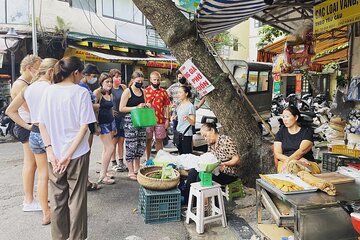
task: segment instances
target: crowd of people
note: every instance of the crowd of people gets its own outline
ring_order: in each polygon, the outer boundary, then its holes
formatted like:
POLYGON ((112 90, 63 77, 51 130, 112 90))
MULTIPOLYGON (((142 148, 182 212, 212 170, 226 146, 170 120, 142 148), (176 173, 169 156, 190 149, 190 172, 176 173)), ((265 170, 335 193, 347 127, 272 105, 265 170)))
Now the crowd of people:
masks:
MULTIPOLYGON (((115 180, 109 169, 110 163, 113 170, 121 172, 127 171, 128 179, 136 181, 140 165, 140 159, 144 154, 147 161, 150 157, 154 138, 156 151, 163 148, 163 141, 167 136, 167 130, 172 123, 174 130, 182 134, 182 138, 177 146, 179 154, 192 153, 194 128, 196 117, 195 111, 203 103, 204 99, 195 107, 193 100, 196 94, 179 72, 177 76, 178 81, 166 90, 160 87, 161 73, 154 71, 149 74, 150 85, 143 89, 144 74, 137 70, 133 72, 128 86, 121 83, 121 71, 114 69, 101 73, 94 64, 85 64, 78 57, 65 57, 60 60, 49 58, 42 59, 36 56, 28 55, 22 61, 20 67, 20 76, 14 83, 11 90, 12 101, 6 112, 16 123, 15 134, 22 144, 24 155, 23 176, 23 188, 24 192, 23 211, 43 211, 42 225, 51 224, 52 239, 87 239, 87 191, 99 190, 102 185, 114 184, 115 180), (90 182, 88 174, 91 149, 94 135, 98 135, 103 146, 98 182, 90 182), (143 128, 134 128, 130 113, 133 109, 148 107, 155 109, 156 126, 143 128), (37 193, 38 201, 34 199, 34 182, 36 169, 38 173, 37 193), (88 87, 96 82, 100 85, 94 92, 88 87), (47 206, 49 198, 51 207, 47 206), (50 194, 47 192, 50 185, 50 194)), ((311 156, 312 139, 311 132, 297 124, 299 113, 296 109, 289 108, 284 111, 283 116, 286 128, 280 130, 275 141, 274 148, 275 156, 280 160, 279 171, 283 171, 291 159, 311 167, 313 173, 318 171, 317 165, 313 164, 311 156)), ((238 179, 240 171, 240 156, 231 137, 219 134, 215 123, 205 123, 199 131, 209 145, 209 150, 220 162, 220 175, 213 175, 213 180, 221 184, 228 184, 238 179)), ((198 174, 195 169, 190 169, 183 194, 186 204, 191 183, 199 181, 198 174)))

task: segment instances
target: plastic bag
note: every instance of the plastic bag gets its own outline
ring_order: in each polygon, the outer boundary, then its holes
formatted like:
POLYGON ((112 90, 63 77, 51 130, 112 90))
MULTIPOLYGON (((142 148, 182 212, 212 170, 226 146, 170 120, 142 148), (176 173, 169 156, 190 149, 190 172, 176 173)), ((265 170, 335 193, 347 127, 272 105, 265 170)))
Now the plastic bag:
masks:
POLYGON ((175 156, 163 150, 159 150, 157 154, 153 160, 155 166, 166 166, 171 163, 175 163, 173 164, 177 165, 175 156))
POLYGON ((196 169, 197 171, 212 172, 217 168, 220 163, 216 157, 216 156, 211 153, 207 152, 208 153, 202 154, 199 158, 199 160, 198 165, 196 169))
POLYGON ((176 174, 174 169, 170 166, 163 166, 162 171, 161 179, 172 179, 176 178, 176 174))

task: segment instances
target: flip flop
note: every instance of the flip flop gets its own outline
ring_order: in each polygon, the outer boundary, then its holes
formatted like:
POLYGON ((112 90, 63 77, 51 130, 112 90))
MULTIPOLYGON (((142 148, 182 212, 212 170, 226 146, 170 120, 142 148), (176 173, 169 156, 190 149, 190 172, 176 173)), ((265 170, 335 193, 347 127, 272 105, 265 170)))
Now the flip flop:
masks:
POLYGON ((110 185, 115 183, 115 182, 114 180, 109 178, 110 177, 102 177, 104 178, 100 178, 97 183, 100 184, 110 185))
POLYGON ((137 181, 137 177, 134 173, 134 175, 132 174, 127 176, 129 177, 128 178, 133 181, 137 181))
POLYGON ((105 175, 111 179, 115 179, 115 176, 108 173, 105 175))
POLYGON ((101 185, 100 187, 97 183, 90 183, 87 187, 87 191, 95 191, 101 189, 101 185))

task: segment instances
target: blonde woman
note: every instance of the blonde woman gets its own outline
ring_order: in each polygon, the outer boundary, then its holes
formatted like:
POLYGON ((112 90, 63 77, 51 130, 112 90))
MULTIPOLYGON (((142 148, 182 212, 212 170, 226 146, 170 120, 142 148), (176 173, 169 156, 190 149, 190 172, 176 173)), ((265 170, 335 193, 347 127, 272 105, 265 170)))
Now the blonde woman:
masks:
POLYGON ((100 88, 95 90, 94 93, 96 97, 96 102, 100 104, 98 115, 98 121, 100 128, 100 138, 103 144, 103 151, 101 165, 100 177, 98 181, 99 184, 104 184, 108 185, 116 182, 107 174, 107 170, 111 159, 112 154, 114 150, 113 138, 116 133, 116 127, 114 117, 113 108, 112 89, 113 81, 111 76, 106 73, 102 73, 99 78, 100 88))
MULTIPOLYGON (((14 132, 18 140, 22 143, 24 158, 24 162, 22 174, 23 185, 24 195, 23 207, 23 211, 41 211, 41 208, 38 202, 34 200, 33 194, 34 186, 34 182, 36 167, 35 156, 31 151, 28 142, 30 131, 16 124, 14 128, 14 132)), ((21 75, 13 84, 10 92, 11 94, 11 98, 14 99, 19 94, 20 94, 25 87, 29 86, 33 78, 36 74, 40 64, 42 60, 38 57, 33 55, 28 55, 20 62, 20 71, 21 75)), ((27 123, 31 122, 30 118, 30 114, 26 103, 23 103, 18 110, 20 117, 27 123)))
POLYGON ((134 128, 131 118, 130 111, 137 108, 142 108, 146 106, 144 92, 142 88, 144 77, 143 73, 140 71, 134 71, 131 77, 131 83, 130 87, 125 90, 122 95, 121 98, 119 110, 121 112, 126 113, 124 123, 125 140, 126 158, 128 169, 128 176, 130 180, 138 180, 136 175, 139 169, 140 165, 140 157, 142 157, 145 151, 146 145, 146 128, 134 128))
POLYGON ((48 206, 48 181, 47 158, 45 147, 40 134, 39 127, 39 120, 40 104, 43 94, 52 82, 52 78, 54 69, 53 68, 57 61, 56 59, 50 58, 46 58, 41 63, 37 74, 29 87, 25 87, 21 94, 18 94, 8 107, 7 112, 8 116, 13 119, 15 123, 16 123, 25 129, 31 130, 29 138, 29 145, 33 154, 34 154, 36 161, 36 165, 38 172, 38 181, 37 188, 38 196, 43 214, 42 224, 46 225, 50 223, 50 210, 48 206), (31 124, 29 124, 21 118, 18 111, 25 102, 30 110, 31 124))

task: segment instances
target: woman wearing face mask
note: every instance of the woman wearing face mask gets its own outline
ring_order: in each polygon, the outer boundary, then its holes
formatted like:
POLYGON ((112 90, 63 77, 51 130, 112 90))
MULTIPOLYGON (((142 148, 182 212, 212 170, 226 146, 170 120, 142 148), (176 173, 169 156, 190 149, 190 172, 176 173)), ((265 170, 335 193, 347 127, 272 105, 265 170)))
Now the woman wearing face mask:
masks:
POLYGON ((192 137, 193 135, 192 126, 194 126, 196 121, 195 108, 193 104, 191 103, 189 99, 191 96, 190 88, 186 86, 181 86, 179 90, 178 95, 180 103, 176 110, 177 116, 176 116, 178 123, 176 129, 176 131, 180 133, 184 136, 180 143, 177 147, 180 154, 185 154, 192 153, 192 137))
POLYGON ((124 120, 125 114, 120 112, 119 113, 119 108, 121 97, 123 93, 127 87, 123 84, 121 84, 121 72, 117 69, 110 69, 109 74, 113 80, 113 87, 112 91, 113 99, 113 110, 115 119, 116 127, 116 134, 113 139, 114 145, 114 150, 111 158, 112 160, 112 170, 120 172, 126 171, 126 167, 123 161, 124 143, 124 120), (118 155, 118 163, 116 160, 116 148, 118 155))
POLYGON ((145 101, 144 93, 142 88, 144 77, 143 73, 140 71, 134 71, 131 77, 131 80, 133 83, 129 88, 125 90, 121 97, 119 111, 126 113, 125 118, 124 130, 125 134, 125 138, 126 158, 128 169, 129 170, 128 175, 129 179, 133 180, 137 180, 136 174, 139 169, 140 165, 140 159, 143 155, 146 147, 146 128, 134 128, 132 122, 131 118, 130 111, 137 108, 142 108, 146 106, 145 101))
MULTIPOLYGON (((36 168, 36 164, 35 157, 30 148, 28 142, 30 133, 29 129, 24 128, 16 124, 14 128, 14 132, 18 140, 22 143, 24 158, 24 162, 22 174, 23 185, 24 195, 23 207, 23 211, 41 211, 41 208, 38 202, 34 200, 33 195, 34 185, 34 181, 36 168)), ((33 55, 27 55, 21 62, 20 67, 20 71, 21 75, 13 84, 10 92, 11 94, 11 98, 13 99, 23 91, 23 89, 30 85, 33 78, 36 74, 42 60, 38 57, 33 55)), ((18 109, 18 113, 23 120, 27 123, 31 123, 31 119, 28 107, 24 102, 21 107, 18 109)))
MULTIPOLYGON (((240 172, 240 158, 238 153, 236 149, 236 145, 230 137, 225 135, 220 135, 217 128, 215 123, 205 123, 201 128, 200 132, 201 134, 207 142, 209 147, 208 151, 214 155, 215 155, 218 160, 221 161, 219 168, 220 172, 218 175, 212 175, 212 180, 222 185, 226 185, 237 180, 239 176, 240 172)), ((184 198, 184 204, 188 203, 189 192, 191 183, 199 181, 198 172, 194 169, 190 169, 187 179, 183 194, 184 198)))
POLYGON ((39 116, 39 126, 41 134, 47 154, 49 163, 48 165, 51 194, 49 194, 51 207, 51 231, 52 239, 72 239, 83 240, 87 238, 87 193, 86 189, 88 176, 90 148, 88 141, 89 130, 88 129, 88 124, 96 121, 94 112, 88 91, 78 85, 82 77, 83 64, 79 58, 75 57, 65 57, 58 62, 54 68, 54 84, 47 88, 42 98, 39 116))
POLYGON ((46 225, 50 223, 50 210, 48 206, 48 180, 47 157, 43 142, 40 133, 38 125, 39 121, 40 102, 46 88, 49 87, 52 81, 54 66, 57 62, 57 60, 52 58, 45 58, 40 65, 37 75, 34 78, 31 85, 25 88, 11 103, 7 109, 6 114, 22 127, 31 130, 29 138, 29 145, 35 157, 38 174, 37 181, 38 179, 37 188, 38 196, 41 207, 43 211, 42 225, 46 225), (25 122, 20 116, 18 110, 24 103, 25 101, 30 111, 32 125, 25 122))
POLYGON ((98 182, 100 184, 104 184, 108 185, 116 182, 108 175, 107 171, 111 158, 111 156, 114 150, 113 139, 114 133, 116 133, 116 127, 113 114, 113 110, 112 87, 113 83, 110 75, 106 73, 102 73, 99 78, 100 89, 95 90, 96 101, 100 106, 98 114, 98 121, 100 128, 100 138, 103 144, 103 152, 102 156, 100 176, 98 182))

